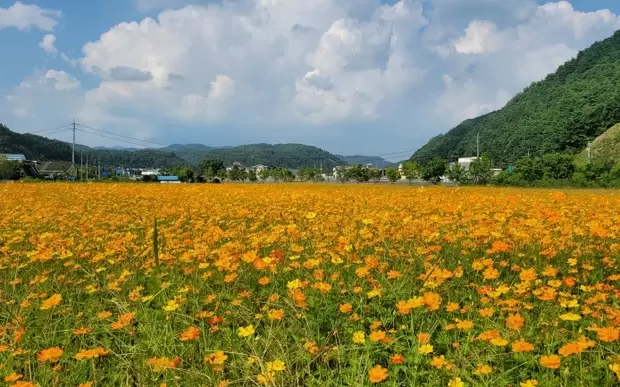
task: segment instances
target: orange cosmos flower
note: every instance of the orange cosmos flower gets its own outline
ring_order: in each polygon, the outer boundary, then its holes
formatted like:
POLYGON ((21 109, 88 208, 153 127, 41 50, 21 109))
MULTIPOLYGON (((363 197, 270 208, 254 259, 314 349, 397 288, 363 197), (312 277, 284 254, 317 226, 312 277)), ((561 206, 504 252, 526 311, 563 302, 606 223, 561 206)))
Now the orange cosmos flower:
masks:
POLYGON ((170 359, 166 357, 159 358, 155 357, 148 360, 147 362, 152 368, 156 372, 160 372, 166 369, 171 368, 176 368, 180 363, 180 359, 177 357, 170 359))
POLYGON ((200 330, 194 326, 189 326, 185 331, 180 334, 180 340, 183 341, 189 341, 198 339, 200 336, 200 330))
POLYGON ((344 304, 341 304, 339 307, 339 311, 342 313, 350 313, 352 310, 352 305, 348 303, 344 304))
POLYGON ((512 344, 512 352, 515 353, 526 352, 530 352, 534 350, 534 346, 530 343, 527 342, 523 340, 518 340, 512 344))
POLYGON ((617 340, 620 336, 620 331, 618 328, 612 327, 606 327, 604 328, 598 328, 597 331, 597 335, 599 339, 600 340, 604 342, 612 342, 617 340))
POLYGON ((540 357, 539 362, 542 366, 548 368, 552 369, 556 369, 560 367, 561 361, 560 357, 556 355, 546 355, 540 357))
POLYGON ((112 351, 108 350, 105 350, 105 349, 101 347, 96 347, 98 348, 92 349, 84 350, 77 353, 74 357, 78 360, 87 360, 100 357, 100 356, 104 356, 110 353, 112 351))
POLYGON ((23 376, 24 375, 20 374, 14 372, 14 373, 7 375, 3 380, 8 383, 17 381, 18 380, 22 378, 23 376))
POLYGON ((72 334, 77 336, 86 334, 91 332, 91 329, 83 327, 81 328, 73 329, 72 334))
POLYGON ((49 361, 47 362, 53 363, 57 362, 60 358, 64 352, 61 348, 57 347, 53 347, 51 348, 45 349, 38 353, 37 355, 37 359, 42 362, 49 361))
POLYGON ((61 303, 62 299, 62 295, 60 294, 54 294, 43 302, 40 308, 42 310, 46 310, 59 305, 61 303))
POLYGON ((439 355, 441 356, 436 356, 432 359, 430 364, 434 367, 440 369, 448 365, 448 363, 445 359, 444 355, 439 355))
POLYGON ((508 329, 515 330, 519 330, 524 327, 525 321, 523 318, 519 313, 515 313, 508 316, 506 320, 506 326, 508 329))
POLYGON ((405 361, 405 359, 403 355, 401 354, 395 354, 391 356, 390 361, 393 364, 403 364, 405 361))
POLYGON ((205 363, 213 365, 223 365, 228 358, 228 356, 222 351, 217 351, 205 356, 204 361, 205 363))
POLYGON ((368 375, 369 373, 369 378, 371 383, 379 383, 387 379, 388 377, 388 370, 380 365, 376 365, 376 366, 369 370, 368 375))

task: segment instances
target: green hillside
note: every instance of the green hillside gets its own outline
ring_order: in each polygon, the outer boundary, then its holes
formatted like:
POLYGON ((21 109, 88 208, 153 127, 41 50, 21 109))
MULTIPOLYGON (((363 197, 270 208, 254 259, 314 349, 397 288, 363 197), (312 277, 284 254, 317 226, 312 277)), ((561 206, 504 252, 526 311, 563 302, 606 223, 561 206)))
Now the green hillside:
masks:
MULTIPOLYGON (((100 161, 102 166, 127 167, 163 168, 186 164, 187 162, 171 152, 149 149, 132 151, 124 150, 95 149, 80 145, 76 145, 76 162, 83 155, 84 160, 88 159, 92 165, 94 159, 100 161)), ((40 136, 28 134, 22 134, 10 131, 6 126, 0 124, 0 153, 21 153, 31 160, 58 160, 71 161, 71 145, 62 141, 50 139, 40 136)))
POLYGON ((261 164, 273 166, 293 168, 312 166, 320 167, 322 165, 325 170, 334 166, 343 164, 342 160, 335 155, 316 147, 299 144, 252 144, 232 147, 216 148, 210 148, 203 145, 199 146, 189 145, 176 145, 165 148, 173 150, 182 158, 195 165, 199 164, 202 159, 221 159, 225 165, 230 165, 234 162, 239 162, 246 166, 261 164))
POLYGON ((573 59, 559 67, 556 72, 547 76, 544 80, 534 83, 510 100, 504 108, 477 118, 465 121, 448 132, 435 137, 412 155, 411 160, 425 163, 433 157, 440 157, 447 160, 476 154, 476 135, 479 134, 481 151, 487 153, 496 164, 501 165, 514 161, 530 153, 534 156, 557 152, 578 153, 584 149, 588 141, 595 138, 620 121, 620 30, 611 37, 596 43, 581 52, 573 59))
MULTIPOLYGON (((591 160, 600 161, 608 161, 615 163, 620 161, 620 124, 617 124, 606 131, 591 142, 591 148, 590 152, 591 160)), ((585 149, 577 155, 575 161, 579 164, 584 164, 587 160, 587 149, 585 149)))

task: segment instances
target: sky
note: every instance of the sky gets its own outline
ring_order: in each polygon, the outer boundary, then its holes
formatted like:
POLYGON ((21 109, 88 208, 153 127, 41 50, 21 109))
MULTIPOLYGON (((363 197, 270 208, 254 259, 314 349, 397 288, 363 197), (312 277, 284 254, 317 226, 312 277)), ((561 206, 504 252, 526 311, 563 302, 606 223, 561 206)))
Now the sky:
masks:
POLYGON ((540 80, 596 41, 610 37, 620 26, 620 1, 614 0, 535 1, 531 0, 97 0, 0 0, 0 47, 4 48, 0 76, 0 122, 19 132, 37 132, 63 140, 71 139, 71 131, 45 132, 75 121, 83 128, 76 133, 77 142, 88 145, 152 146, 179 143, 200 143, 213 146, 292 142, 318 146, 337 154, 377 155, 392 160, 404 159, 430 139, 465 120, 500 108, 532 81, 540 80))

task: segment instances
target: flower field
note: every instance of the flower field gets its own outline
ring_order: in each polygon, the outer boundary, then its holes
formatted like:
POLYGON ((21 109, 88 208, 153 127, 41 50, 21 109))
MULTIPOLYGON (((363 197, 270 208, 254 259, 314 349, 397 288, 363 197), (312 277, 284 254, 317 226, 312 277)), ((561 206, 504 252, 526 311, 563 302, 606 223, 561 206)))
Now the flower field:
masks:
POLYGON ((352 185, 210 185, 62 184, 1 184, 0 191, 0 385, 21 386, 363 386, 612 386, 620 377, 620 269, 620 193, 612 191, 569 191, 352 185))

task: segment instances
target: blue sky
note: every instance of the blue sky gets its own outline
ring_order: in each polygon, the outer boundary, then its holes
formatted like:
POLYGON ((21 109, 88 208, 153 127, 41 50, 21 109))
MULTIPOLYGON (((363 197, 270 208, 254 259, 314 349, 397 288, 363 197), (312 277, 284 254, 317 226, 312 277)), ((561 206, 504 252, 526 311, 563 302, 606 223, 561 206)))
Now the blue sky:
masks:
MULTIPOLYGON (((91 145, 128 145, 128 139, 141 144, 202 143, 209 145, 232 145, 257 142, 297 142, 320 146, 337 154, 390 155, 390 159, 402 159, 433 136, 446 131, 463 120, 499 108, 524 87, 541 78, 593 42, 610 36, 619 26, 620 2, 609 0, 579 0, 555 2, 523 0, 360 0, 351 3, 334 0, 241 0, 218 2, 175 0, 38 0, 26 1, 0 0, 0 45, 5 51, 0 77, 0 122, 19 132, 34 132, 62 125, 74 118, 86 126, 126 136, 113 139, 82 132, 79 141, 91 145)), ((68 140, 68 132, 56 132, 48 136, 68 140)))

